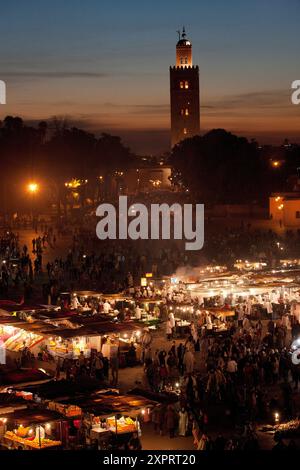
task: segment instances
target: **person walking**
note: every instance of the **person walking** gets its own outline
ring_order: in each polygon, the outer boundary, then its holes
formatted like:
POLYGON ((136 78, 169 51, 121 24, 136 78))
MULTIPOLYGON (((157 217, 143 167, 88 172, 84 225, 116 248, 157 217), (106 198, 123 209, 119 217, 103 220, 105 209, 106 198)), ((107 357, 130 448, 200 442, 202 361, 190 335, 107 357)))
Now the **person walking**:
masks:
POLYGON ((178 435, 183 437, 186 436, 188 425, 189 418, 187 410, 186 410, 183 406, 179 412, 179 418, 178 431, 178 435))
POLYGON ((194 370, 194 366, 195 362, 194 355, 190 349, 188 347, 184 355, 183 362, 185 369, 186 374, 192 374, 194 370))

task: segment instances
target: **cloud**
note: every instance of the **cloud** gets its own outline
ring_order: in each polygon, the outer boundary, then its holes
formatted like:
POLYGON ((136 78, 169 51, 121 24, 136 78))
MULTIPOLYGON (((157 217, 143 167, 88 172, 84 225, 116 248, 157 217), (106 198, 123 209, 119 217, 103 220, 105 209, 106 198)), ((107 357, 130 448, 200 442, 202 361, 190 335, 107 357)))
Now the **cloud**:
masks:
POLYGON ((277 108, 290 107, 290 90, 287 86, 287 89, 269 90, 265 90, 257 91, 225 96, 214 100, 205 107, 211 109, 220 111, 225 110, 231 110, 244 108, 247 109, 272 109, 277 108))
POLYGON ((1 72, 1 76, 4 78, 33 78, 31 79, 38 78, 52 78, 56 79, 67 78, 104 78, 110 75, 102 72, 97 72, 67 71, 9 71, 7 72, 1 72))
POLYGON ((108 102, 103 103, 103 107, 114 109, 118 109, 126 112, 132 114, 142 114, 140 115, 149 114, 166 114, 170 112, 170 104, 119 104, 108 102))

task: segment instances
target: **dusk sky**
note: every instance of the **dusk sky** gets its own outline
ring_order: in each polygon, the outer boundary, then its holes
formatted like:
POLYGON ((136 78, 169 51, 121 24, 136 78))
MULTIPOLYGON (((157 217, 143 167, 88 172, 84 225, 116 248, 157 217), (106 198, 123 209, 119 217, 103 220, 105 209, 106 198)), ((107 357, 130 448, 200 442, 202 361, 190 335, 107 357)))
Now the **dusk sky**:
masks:
POLYGON ((7 2, 0 0, 0 78, 7 82, 7 105, 0 107, 0 119, 9 114, 33 121, 59 116, 96 133, 105 131, 120 135, 135 151, 146 154, 168 150, 170 121, 169 112, 169 66, 175 63, 176 30, 185 25, 188 37, 193 45, 193 60, 200 68, 201 132, 217 127, 258 139, 261 143, 280 143, 285 137, 300 142, 300 106, 291 105, 291 82, 300 78, 299 0, 212 0, 190 1, 166 0, 160 1, 114 0, 105 2, 100 0, 11 0, 7 2))

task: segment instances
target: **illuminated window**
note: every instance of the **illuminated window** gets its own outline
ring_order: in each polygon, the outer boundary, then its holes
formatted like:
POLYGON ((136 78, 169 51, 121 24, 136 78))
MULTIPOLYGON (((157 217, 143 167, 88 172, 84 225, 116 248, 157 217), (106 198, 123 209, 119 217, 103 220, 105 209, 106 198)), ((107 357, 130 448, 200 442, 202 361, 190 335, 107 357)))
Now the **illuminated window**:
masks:
POLYGON ((188 59, 189 58, 185 57, 185 64, 188 64, 188 59))
POLYGON ((180 63, 183 64, 184 64, 184 59, 182 58, 180 58, 180 63))
POLYGON ((183 131, 184 135, 186 135, 188 133, 187 128, 184 128, 183 131))
POLYGON ((187 107, 185 110, 185 116, 188 116, 189 114, 189 110, 187 107))
POLYGON ((185 82, 181 81, 180 82, 180 87, 182 90, 185 86, 185 82))
POLYGON ((184 116, 185 112, 186 111, 182 108, 180 112, 181 116, 184 116))
POLYGON ((189 87, 189 82, 187 81, 185 81, 184 84, 185 89, 188 89, 189 87))

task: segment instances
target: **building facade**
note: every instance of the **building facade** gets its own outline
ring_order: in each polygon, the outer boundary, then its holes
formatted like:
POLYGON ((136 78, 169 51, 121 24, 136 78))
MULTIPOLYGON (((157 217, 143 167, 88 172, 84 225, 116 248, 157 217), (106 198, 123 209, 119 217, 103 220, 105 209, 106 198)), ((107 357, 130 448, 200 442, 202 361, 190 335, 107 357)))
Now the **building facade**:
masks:
POLYGON ((176 65, 170 68, 170 93, 171 115, 171 145, 172 147, 184 139, 200 134, 200 113, 199 90, 199 66, 193 66, 192 55, 192 44, 186 37, 184 28, 176 45, 176 65))
POLYGON ((269 215, 272 220, 277 221, 284 227, 291 227, 300 228, 300 193, 294 192, 290 193, 280 193, 272 195, 269 199, 269 215))

